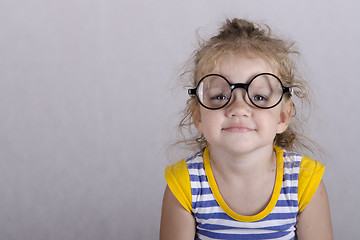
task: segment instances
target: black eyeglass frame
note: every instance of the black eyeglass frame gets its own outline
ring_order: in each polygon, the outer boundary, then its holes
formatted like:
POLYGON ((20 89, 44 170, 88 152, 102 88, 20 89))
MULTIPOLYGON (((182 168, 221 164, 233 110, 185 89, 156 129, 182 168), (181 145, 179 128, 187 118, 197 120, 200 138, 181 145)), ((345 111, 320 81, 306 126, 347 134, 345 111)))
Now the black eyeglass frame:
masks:
POLYGON ((219 74, 209 74, 201 78, 196 87, 192 89, 188 89, 188 93, 191 97, 195 95, 198 101, 203 107, 211 110, 215 110, 223 108, 230 102, 232 96, 232 92, 237 88, 241 88, 245 89, 249 100, 255 107, 263 109, 269 109, 274 107, 278 105, 282 100, 285 93, 290 93, 291 95, 292 91, 293 91, 291 87, 285 87, 277 76, 271 73, 260 73, 255 76, 251 79, 249 83, 238 83, 232 84, 223 76, 219 74), (255 104, 250 97, 248 90, 250 85, 257 77, 261 76, 264 75, 269 75, 277 79, 279 82, 281 86, 283 91, 281 96, 278 102, 275 104, 269 107, 262 107, 255 104), (215 108, 211 108, 204 105, 200 100, 197 93, 197 90, 202 81, 206 78, 212 76, 217 76, 225 80, 228 84, 230 88, 231 89, 229 98, 225 104, 223 106, 215 108))

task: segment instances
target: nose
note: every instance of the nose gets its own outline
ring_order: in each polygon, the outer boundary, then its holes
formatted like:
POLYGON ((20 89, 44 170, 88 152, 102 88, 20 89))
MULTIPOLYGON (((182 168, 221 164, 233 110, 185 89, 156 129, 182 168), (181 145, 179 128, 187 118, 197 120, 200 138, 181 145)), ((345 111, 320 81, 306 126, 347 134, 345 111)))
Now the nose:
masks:
POLYGON ((251 112, 251 107, 248 100, 247 94, 245 89, 238 88, 233 91, 231 99, 227 107, 227 113, 226 113, 228 117, 243 116, 250 116, 251 112))

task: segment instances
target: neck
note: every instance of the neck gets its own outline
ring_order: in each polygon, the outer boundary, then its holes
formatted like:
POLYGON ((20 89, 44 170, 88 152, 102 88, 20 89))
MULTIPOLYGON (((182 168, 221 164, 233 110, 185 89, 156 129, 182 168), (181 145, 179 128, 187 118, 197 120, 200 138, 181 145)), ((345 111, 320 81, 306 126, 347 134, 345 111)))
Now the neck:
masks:
POLYGON ((256 177, 263 174, 274 171, 276 168, 276 159, 274 150, 272 145, 266 146, 255 151, 244 153, 230 153, 222 151, 213 147, 209 146, 209 154, 212 170, 225 178, 232 179, 237 178, 251 178, 256 177))

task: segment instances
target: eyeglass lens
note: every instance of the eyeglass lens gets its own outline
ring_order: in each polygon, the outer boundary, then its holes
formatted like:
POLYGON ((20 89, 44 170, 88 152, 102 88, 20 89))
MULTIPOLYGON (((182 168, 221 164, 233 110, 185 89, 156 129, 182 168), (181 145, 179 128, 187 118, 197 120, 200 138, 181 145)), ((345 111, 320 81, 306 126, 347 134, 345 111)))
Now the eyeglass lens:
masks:
MULTIPOLYGON (((251 103, 257 107, 262 108, 270 108, 278 104, 282 97, 283 93, 283 88, 281 82, 275 76, 268 74, 260 74, 249 83, 247 91, 248 99, 251 103)), ((230 100, 233 91, 229 82, 222 77, 218 75, 209 75, 201 80, 197 88, 197 93, 198 99, 202 105, 210 109, 217 109, 225 106, 230 100)))

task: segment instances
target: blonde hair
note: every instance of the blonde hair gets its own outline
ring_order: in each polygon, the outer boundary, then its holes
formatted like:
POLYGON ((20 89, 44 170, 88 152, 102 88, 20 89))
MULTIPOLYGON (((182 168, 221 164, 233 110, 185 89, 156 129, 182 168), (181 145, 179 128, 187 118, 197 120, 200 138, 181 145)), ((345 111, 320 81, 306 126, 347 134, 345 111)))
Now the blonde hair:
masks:
MULTIPOLYGON (((307 83, 297 74, 296 65, 293 56, 300 54, 294 49, 294 42, 289 41, 285 41, 273 35, 270 28, 266 25, 264 27, 246 20, 236 18, 231 20, 227 20, 220 29, 218 34, 205 41, 199 42, 199 48, 193 54, 191 61, 191 69, 185 72, 183 76, 190 76, 187 80, 191 87, 196 87, 198 82, 204 75, 213 69, 221 57, 230 54, 245 54, 256 55, 263 58, 270 64, 273 69, 277 70, 277 75, 285 86, 293 88, 293 94, 303 101, 309 102, 307 83)), ((195 97, 190 97, 187 102, 187 106, 183 113, 183 117, 179 125, 183 140, 177 143, 185 143, 188 147, 191 146, 195 149, 201 149, 205 147, 207 143, 203 135, 194 129, 193 116, 199 111, 200 105, 195 97)), ((305 148, 312 151, 311 147, 306 142, 307 138, 303 136, 301 122, 295 117, 296 113, 296 107, 293 102, 294 114, 286 131, 280 134, 277 134, 274 140, 274 144, 279 146, 288 150, 297 151, 301 150, 305 148)), ((292 101, 289 93, 284 99, 292 101)))

